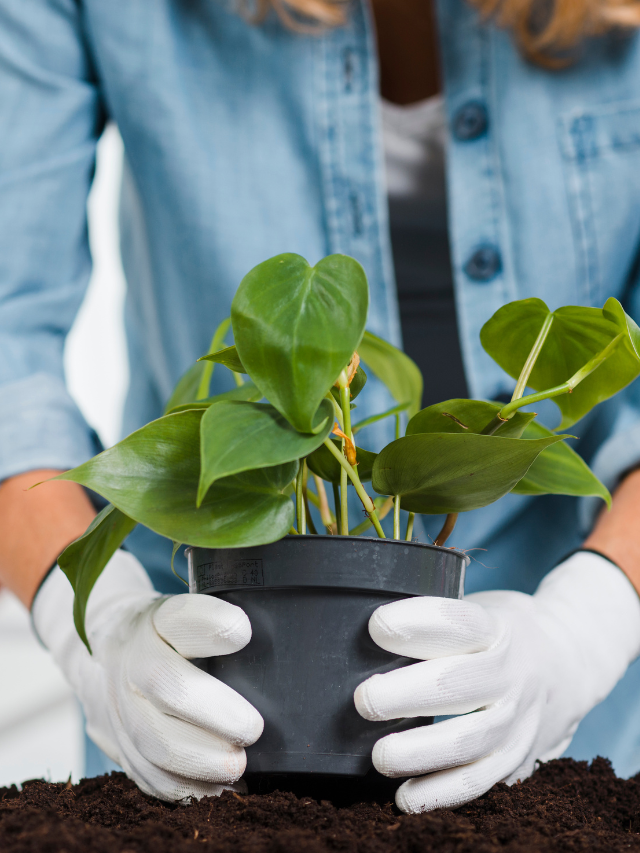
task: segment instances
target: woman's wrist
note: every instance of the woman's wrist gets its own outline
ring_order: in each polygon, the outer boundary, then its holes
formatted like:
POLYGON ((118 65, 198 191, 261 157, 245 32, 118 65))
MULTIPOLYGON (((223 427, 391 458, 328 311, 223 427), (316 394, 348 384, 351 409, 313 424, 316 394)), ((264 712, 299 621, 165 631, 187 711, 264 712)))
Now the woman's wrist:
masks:
POLYGON ((640 594, 640 525, 638 521, 640 510, 640 470, 636 469, 624 478, 614 493, 612 508, 601 513, 592 531, 583 544, 584 549, 595 551, 620 567, 640 594))

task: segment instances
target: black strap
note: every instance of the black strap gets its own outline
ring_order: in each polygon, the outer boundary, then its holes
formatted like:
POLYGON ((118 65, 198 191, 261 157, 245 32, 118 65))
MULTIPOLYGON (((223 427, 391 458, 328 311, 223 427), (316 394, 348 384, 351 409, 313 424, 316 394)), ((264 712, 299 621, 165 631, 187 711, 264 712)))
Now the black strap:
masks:
POLYGON ((577 553, 593 553, 603 558, 620 570, 623 571, 621 567, 611 558, 597 549, 586 547, 579 547, 572 550, 556 563, 556 567, 577 553))

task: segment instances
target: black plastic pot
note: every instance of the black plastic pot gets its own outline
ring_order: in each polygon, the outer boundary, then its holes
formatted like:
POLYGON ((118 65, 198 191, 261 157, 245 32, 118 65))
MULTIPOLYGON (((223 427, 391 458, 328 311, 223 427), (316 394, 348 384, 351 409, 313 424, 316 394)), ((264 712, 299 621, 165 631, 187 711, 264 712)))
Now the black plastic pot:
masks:
POLYGON ((362 777, 372 770, 371 753, 374 743, 386 734, 431 722, 427 717, 369 723, 356 712, 353 691, 365 678, 414 662, 382 650, 370 639, 367 622, 377 606, 410 596, 423 595, 462 598, 467 556, 454 550, 416 543, 358 537, 288 536, 270 545, 236 549, 188 549, 190 592, 215 595, 242 608, 250 619, 253 633, 250 643, 240 652, 199 662, 203 668, 247 698, 261 713, 265 721, 264 733, 247 751, 247 774, 310 773, 362 777))

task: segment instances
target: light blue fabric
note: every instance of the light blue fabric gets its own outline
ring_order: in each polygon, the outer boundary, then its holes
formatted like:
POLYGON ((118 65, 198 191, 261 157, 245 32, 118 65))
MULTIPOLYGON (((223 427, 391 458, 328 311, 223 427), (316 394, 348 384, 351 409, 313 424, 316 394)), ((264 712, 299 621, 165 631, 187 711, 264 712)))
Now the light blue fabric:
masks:
MULTIPOLYGON (((253 265, 281 251, 299 252, 313 262, 332 251, 351 254, 364 264, 372 290, 371 331, 400 343, 383 182, 374 40, 368 9, 354 0, 347 26, 313 38, 286 31, 273 15, 262 26, 251 26, 221 0, 0 0, 0 387, 0 479, 36 467, 74 467, 93 453, 93 436, 65 389, 62 364, 63 341, 83 298, 90 270, 85 204, 94 169, 95 144, 107 118, 117 122, 126 147, 126 165, 122 199, 122 251, 128 285, 126 320, 132 375, 124 425, 125 433, 158 416, 177 378, 207 348, 213 329, 226 316, 238 282, 253 265)), ((439 12, 447 110, 453 132, 448 153, 450 228, 461 339, 471 396, 487 398, 508 394, 513 384, 480 348, 478 333, 485 320, 505 301, 536 295, 553 307, 570 303, 601 305, 608 296, 618 296, 638 320, 637 261, 640 232, 640 38, 617 35, 590 42, 573 68, 549 73, 522 60, 507 34, 483 24, 462 0, 441 0, 439 12), (464 118, 485 115, 487 127, 469 131, 464 118), (492 259, 480 272, 477 257, 492 259)), ((595 510, 566 498, 531 499, 514 496, 460 520, 455 545, 475 549, 467 588, 505 587, 531 591, 558 558, 578 543, 595 510)), ((638 385, 576 426, 580 450, 609 484, 640 458, 638 385)), ((624 772, 640 771, 640 682, 635 669, 597 712, 599 724, 582 727, 576 739, 581 755, 611 754, 624 772)), ((168 570, 169 544, 139 529, 129 542, 162 589, 179 589, 168 570)), ((390 403, 384 390, 372 383, 358 413, 364 415, 390 403)), ((385 426, 368 429, 372 448, 385 441, 385 426)), ((213 392, 231 387, 220 369, 214 375, 213 392)), ((424 527, 433 534, 441 520, 429 519, 424 527)))

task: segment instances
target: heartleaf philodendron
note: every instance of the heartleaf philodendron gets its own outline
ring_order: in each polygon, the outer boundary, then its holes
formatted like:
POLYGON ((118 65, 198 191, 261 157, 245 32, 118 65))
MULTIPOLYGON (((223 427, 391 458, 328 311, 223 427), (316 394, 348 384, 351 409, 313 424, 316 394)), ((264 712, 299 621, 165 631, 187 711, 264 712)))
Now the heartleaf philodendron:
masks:
POLYGON ((208 353, 183 375, 169 401, 166 413, 79 467, 56 478, 77 482, 101 494, 110 504, 58 560, 76 591, 74 618, 80 637, 89 645, 83 623, 88 597, 104 566, 137 523, 177 543, 212 548, 242 548, 272 542, 288 534, 305 533, 311 503, 319 509, 318 530, 349 533, 347 486, 351 482, 367 516, 351 530, 353 535, 367 534, 371 525, 382 538, 381 517, 393 514, 394 539, 400 538, 400 508, 410 511, 405 538, 412 539, 414 513, 448 515, 436 542, 443 545, 459 513, 483 507, 511 492, 522 495, 553 494, 599 497, 610 504, 609 492, 564 438, 537 422, 529 404, 553 398, 562 412, 562 429, 576 422, 596 404, 612 396, 640 375, 640 330, 614 298, 601 309, 568 305, 552 312, 540 299, 525 299, 501 307, 481 330, 484 349, 518 382, 509 403, 454 398, 420 410, 424 379, 415 363, 392 344, 365 330, 369 295, 364 271, 355 259, 332 254, 312 267, 299 255, 284 254, 258 265, 244 277, 233 300, 231 316, 217 327, 208 353), (396 404, 351 423, 356 396, 366 393, 367 373, 383 383, 396 404), (360 430, 389 418, 389 444, 369 451, 357 445, 360 430), (210 394, 214 365, 234 373, 238 388, 210 394), (379 496, 374 502, 362 484, 368 481, 379 496), (233 332, 233 345, 225 346, 226 333, 233 332), (325 482, 334 502, 332 511, 325 482))
POLYGON ((282 491, 297 474, 298 461, 223 478, 210 489, 201 505, 197 507, 197 494, 200 471, 200 424, 204 410, 188 410, 153 421, 130 435, 118 444, 71 471, 60 475, 54 479, 71 480, 94 490, 135 521, 174 541, 205 547, 231 547, 275 541, 285 535, 293 523, 293 505, 282 491))
MULTIPOLYGON (((336 485, 340 483, 340 477, 341 467, 335 458, 325 446, 322 445, 307 458, 309 469, 315 474, 324 480, 336 485)), ((356 450, 357 473, 361 481, 366 482, 371 480, 373 464, 377 455, 359 446, 356 450)), ((332 439, 336 447, 340 447, 340 442, 332 439)))
POLYGON ((372 485, 377 493, 391 495, 400 495, 403 508, 411 512, 430 514, 444 514, 464 512, 483 507, 508 493, 523 478, 538 455, 549 446, 562 440, 564 436, 553 435, 542 439, 526 440, 476 434, 422 433, 403 437, 386 446, 378 455, 373 466, 372 485))
POLYGON ((206 354, 199 359, 197 363, 208 362, 218 363, 223 365, 234 372, 243 374, 247 373, 239 357, 235 344, 213 353, 206 354))
POLYGON ((93 520, 83 535, 69 545, 58 559, 59 566, 69 579, 74 591, 74 623, 79 635, 87 647, 91 651, 84 624, 85 614, 89 596, 97 580, 110 559, 136 525, 136 522, 112 505, 107 505, 93 520))
MULTIPOLYGON (((453 399, 424 408, 410 420, 407 426, 406 435, 425 433, 452 433, 459 434, 480 433, 502 408, 501 404, 479 400, 453 399)), ((500 437, 520 438, 527 426, 535 417, 535 413, 516 412, 512 418, 501 426, 499 433, 500 437)))
POLYGON ((221 478, 248 470, 274 466, 306 457, 320 446, 332 428, 333 408, 329 400, 321 400, 321 410, 325 417, 325 427, 317 434, 300 433, 272 406, 267 404, 232 401, 224 401, 210 407, 203 415, 200 428, 201 440, 201 468, 197 502, 199 506, 213 483, 221 478))
POLYGON ((640 374, 640 329, 624 311, 617 299, 609 298, 602 309, 578 306, 566 306, 551 312, 543 300, 532 298, 506 304, 481 329, 481 343, 490 356, 513 378, 518 379, 539 334, 547 321, 546 337, 527 381, 528 386, 539 392, 562 385, 575 374, 591 359, 618 339, 611 354, 570 392, 553 398, 561 411, 562 419, 558 429, 566 429, 578 421, 594 407, 624 388, 640 374))
POLYGON ((358 262, 344 255, 330 255, 312 267, 300 255, 286 254, 262 263, 244 277, 232 302, 231 315, 235 342, 240 360, 255 383, 267 398, 299 432, 314 433, 324 428, 324 421, 316 418, 319 405, 357 348, 363 336, 368 308, 368 287, 364 271, 358 262))

